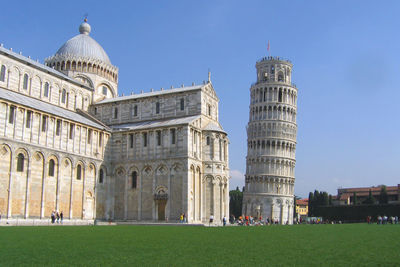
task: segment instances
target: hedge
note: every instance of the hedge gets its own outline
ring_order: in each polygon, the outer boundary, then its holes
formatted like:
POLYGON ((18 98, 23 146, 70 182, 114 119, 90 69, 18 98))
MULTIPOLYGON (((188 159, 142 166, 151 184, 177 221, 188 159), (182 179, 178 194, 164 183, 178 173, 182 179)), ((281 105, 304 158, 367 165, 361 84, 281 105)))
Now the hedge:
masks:
POLYGON ((387 217, 394 216, 400 216, 400 205, 388 204, 383 204, 379 205, 362 205, 340 206, 322 206, 314 207, 314 216, 322 217, 331 221, 356 222, 365 222, 367 217, 367 216, 371 216, 374 221, 376 221, 377 217, 386 215, 387 217))

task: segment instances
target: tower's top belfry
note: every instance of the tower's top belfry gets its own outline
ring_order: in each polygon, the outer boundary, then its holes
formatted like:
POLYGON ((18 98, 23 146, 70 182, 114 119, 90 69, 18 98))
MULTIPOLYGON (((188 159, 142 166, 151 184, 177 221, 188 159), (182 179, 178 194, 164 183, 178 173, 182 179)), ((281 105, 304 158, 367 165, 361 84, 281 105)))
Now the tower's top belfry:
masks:
POLYGON ((289 60, 281 59, 280 57, 276 57, 268 56, 270 57, 265 57, 260 60, 256 62, 257 76, 257 83, 266 82, 281 82, 291 84, 291 75, 293 64, 289 60))

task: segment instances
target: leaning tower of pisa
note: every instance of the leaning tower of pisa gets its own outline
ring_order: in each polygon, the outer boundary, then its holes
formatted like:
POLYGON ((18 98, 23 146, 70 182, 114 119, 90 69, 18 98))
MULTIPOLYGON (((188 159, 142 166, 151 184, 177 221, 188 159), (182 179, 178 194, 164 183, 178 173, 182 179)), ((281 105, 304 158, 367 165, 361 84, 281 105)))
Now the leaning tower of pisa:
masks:
POLYGON ((294 186, 295 177, 294 173, 297 126, 296 122, 297 104, 297 87, 291 82, 292 62, 275 57, 265 57, 256 63, 257 75, 257 81, 250 87, 250 103, 249 122, 247 128, 248 151, 246 161, 245 188, 243 199, 243 214, 256 217, 268 218, 283 224, 293 224, 294 186))

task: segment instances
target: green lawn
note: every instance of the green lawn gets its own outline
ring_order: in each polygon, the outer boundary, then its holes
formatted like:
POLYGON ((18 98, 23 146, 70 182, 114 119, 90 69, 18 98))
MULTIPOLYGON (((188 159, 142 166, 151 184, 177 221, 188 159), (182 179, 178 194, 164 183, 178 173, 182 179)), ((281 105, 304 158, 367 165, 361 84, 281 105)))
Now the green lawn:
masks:
POLYGON ((400 266, 400 225, 389 225, 345 224, 343 225, 310 225, 243 227, 210 227, 150 226, 68 226, 46 227, 0 227, 0 266, 13 265, 85 265, 89 266, 108 265, 214 265, 268 265, 291 266, 295 265, 306 266, 365 266, 400 266))

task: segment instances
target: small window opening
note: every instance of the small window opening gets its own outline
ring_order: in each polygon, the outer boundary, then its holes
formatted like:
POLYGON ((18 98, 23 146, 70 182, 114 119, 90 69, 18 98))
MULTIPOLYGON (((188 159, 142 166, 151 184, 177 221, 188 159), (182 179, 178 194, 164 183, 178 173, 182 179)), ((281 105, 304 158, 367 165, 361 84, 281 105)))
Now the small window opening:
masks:
POLYGON ((30 128, 31 126, 32 115, 32 111, 27 111, 26 124, 26 128, 30 128))
POLYGON ((143 146, 146 147, 147 147, 147 133, 143 133, 143 146))
POLYGON ((54 177, 55 167, 55 163, 53 159, 50 159, 49 163, 49 167, 48 176, 53 177, 54 177))
POLYGON ((5 80, 6 68, 3 64, 1 67, 0 76, 0 81, 4 82, 5 80))
POLYGON ((92 130, 93 129, 88 129, 88 133, 87 142, 89 144, 91 144, 92 130))
POLYGON ((184 98, 181 98, 180 101, 180 110, 183 111, 184 109, 184 98))
POLYGON ((160 103, 158 102, 156 102, 156 114, 159 114, 160 112, 160 103))
POLYGON ((129 134, 129 138, 130 148, 133 148, 134 140, 134 135, 133 134, 129 134))
POLYGON ((15 106, 10 106, 9 113, 9 123, 12 124, 14 123, 15 111, 15 106))
POLYGON ((64 105, 66 102, 66 90, 64 89, 63 88, 62 93, 61 101, 64 105))
POLYGON ((137 188, 137 172, 135 171, 133 172, 132 173, 132 181, 131 188, 133 189, 137 188))
POLYGON ((24 154, 20 153, 18 154, 17 163, 17 172, 23 172, 24 170, 24 158, 25 160, 24 154))
POLYGON ((74 124, 70 124, 69 139, 73 139, 74 135, 74 124))
POLYGON ((103 183, 104 179, 104 173, 103 169, 100 169, 99 176, 99 183, 103 183))
POLYGON ((156 136, 157 134, 157 146, 160 146, 161 144, 161 131, 157 131, 156 134, 157 132, 156 136))
POLYGON ((171 137, 171 144, 175 144, 176 142, 176 130, 175 129, 171 129, 170 131, 171 137))
POLYGON ((44 115, 42 117, 42 132, 46 132, 47 128, 47 119, 48 117, 44 115))
POLYGON ((49 95, 49 84, 50 83, 46 82, 44 88, 44 97, 48 97, 49 95))
POLYGON ((28 88, 29 77, 28 74, 24 74, 23 85, 23 89, 27 90, 28 88))
POLYGON ((76 178, 77 180, 81 180, 82 176, 82 169, 81 165, 78 165, 77 168, 76 178))
POLYGON ((61 131, 61 120, 57 120, 56 125, 56 136, 59 136, 61 131))

